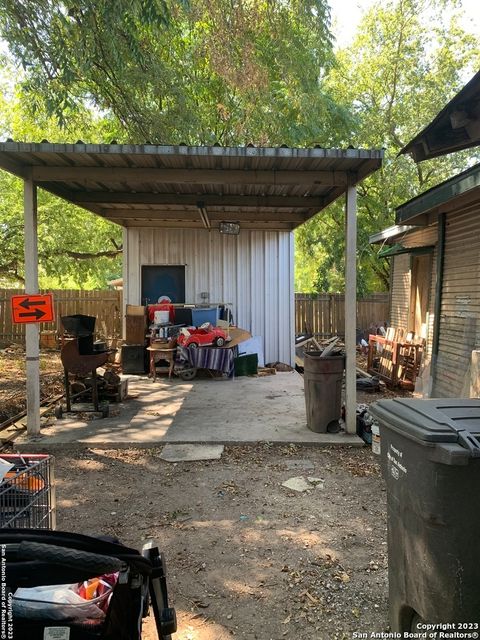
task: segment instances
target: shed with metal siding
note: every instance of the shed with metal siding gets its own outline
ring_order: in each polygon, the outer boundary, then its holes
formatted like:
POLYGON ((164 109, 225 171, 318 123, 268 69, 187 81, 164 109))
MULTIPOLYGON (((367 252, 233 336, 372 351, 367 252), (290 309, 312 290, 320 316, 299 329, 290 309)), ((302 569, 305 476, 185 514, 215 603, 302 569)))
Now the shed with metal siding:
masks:
POLYGON ((247 230, 236 236, 209 233, 208 230, 128 228, 125 245, 128 269, 125 275, 124 295, 127 303, 137 304, 140 299, 141 269, 142 265, 185 265, 186 287, 186 301, 192 303, 203 303, 199 292, 208 292, 210 301, 231 303, 235 322, 255 335, 263 336, 266 361, 292 362, 293 341, 289 338, 294 334, 293 297, 293 235, 289 232, 271 232, 247 230))

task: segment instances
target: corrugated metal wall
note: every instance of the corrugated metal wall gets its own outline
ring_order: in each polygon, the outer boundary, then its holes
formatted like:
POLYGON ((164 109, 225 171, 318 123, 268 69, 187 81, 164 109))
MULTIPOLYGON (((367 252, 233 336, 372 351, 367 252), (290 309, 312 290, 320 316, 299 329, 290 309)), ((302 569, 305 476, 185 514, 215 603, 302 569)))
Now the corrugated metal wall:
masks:
POLYGON ((480 345, 480 328, 478 320, 480 312, 480 207, 465 212, 447 214, 445 241, 445 255, 440 328, 438 362, 434 396, 445 397, 469 397, 471 351, 480 345))
POLYGON ((205 302, 200 296, 200 292, 208 292, 210 302, 232 303, 235 321, 239 326, 248 330, 254 335, 264 336, 265 362, 279 361, 293 365, 294 325, 293 247, 293 234, 288 232, 243 231, 237 236, 223 235, 215 231, 184 229, 127 228, 124 234, 124 303, 140 304, 141 265, 186 265, 186 302, 195 303, 205 302))

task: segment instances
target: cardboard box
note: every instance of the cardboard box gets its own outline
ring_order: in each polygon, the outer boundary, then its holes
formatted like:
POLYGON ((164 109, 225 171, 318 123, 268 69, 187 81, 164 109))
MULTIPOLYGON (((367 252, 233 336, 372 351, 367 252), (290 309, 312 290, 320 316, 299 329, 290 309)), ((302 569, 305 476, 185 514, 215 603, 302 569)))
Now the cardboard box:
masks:
POLYGON ((126 332, 125 336, 127 345, 144 345, 146 337, 147 327, 145 315, 140 316, 130 315, 126 315, 126 332))
POLYGON ((126 316, 145 316, 146 314, 146 306, 126 304, 126 316))

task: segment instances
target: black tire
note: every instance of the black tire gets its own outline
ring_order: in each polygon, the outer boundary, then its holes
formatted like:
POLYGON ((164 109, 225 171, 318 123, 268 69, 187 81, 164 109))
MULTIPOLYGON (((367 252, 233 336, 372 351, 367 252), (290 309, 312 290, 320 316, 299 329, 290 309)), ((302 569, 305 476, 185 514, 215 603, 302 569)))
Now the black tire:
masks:
POLYGON ((221 337, 217 337, 215 340, 215 345, 218 347, 222 347, 225 343, 225 339, 221 337))
POLYGON ((187 381, 193 380, 196 376, 197 372, 197 369, 191 368, 193 369, 186 369, 178 372, 178 374, 182 380, 187 381))
POLYGON ((199 345, 195 342, 191 342, 190 344, 189 342, 188 348, 191 349, 197 349, 199 345))

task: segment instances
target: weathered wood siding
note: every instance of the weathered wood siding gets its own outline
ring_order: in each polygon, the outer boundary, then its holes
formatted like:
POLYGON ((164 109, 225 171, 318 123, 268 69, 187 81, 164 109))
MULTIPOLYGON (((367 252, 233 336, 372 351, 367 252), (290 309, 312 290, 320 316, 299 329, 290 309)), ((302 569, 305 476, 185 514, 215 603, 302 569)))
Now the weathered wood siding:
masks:
POLYGON ((391 301, 390 326, 407 330, 408 324, 410 297, 411 274, 410 273, 410 254, 400 254, 392 258, 393 263, 392 267, 391 288, 391 301))
POLYGON ((445 255, 442 294, 438 362, 434 395, 441 397, 469 397, 471 351, 480 346, 480 205, 464 211, 446 214, 445 255))
MULTIPOLYGON (((423 364, 427 365, 430 361, 433 338, 434 315, 436 280, 437 256, 438 226, 435 223, 434 225, 424 228, 407 235, 403 241, 403 245, 407 247, 434 246, 434 250, 432 256, 432 267, 430 285, 430 293, 428 303, 428 322, 426 344, 424 355, 425 360, 423 364)), ((410 300, 410 296, 405 303, 409 306, 410 300)))

